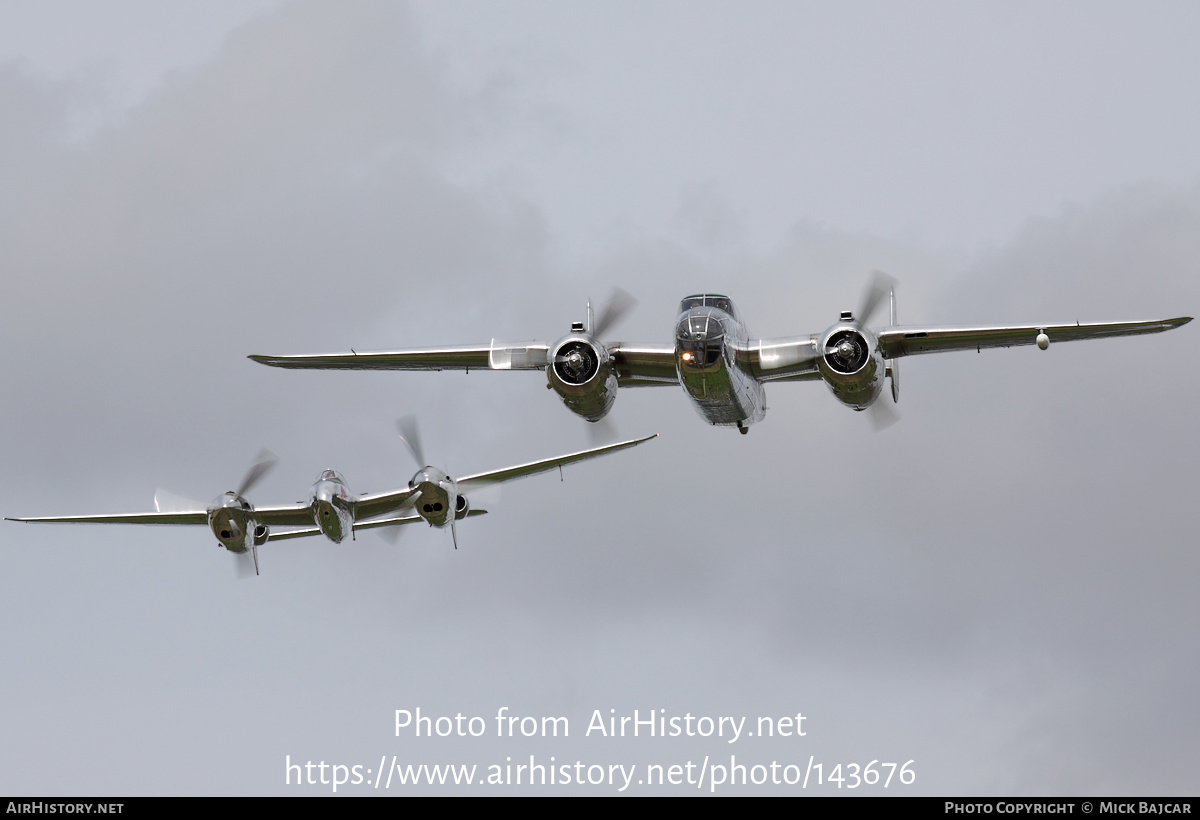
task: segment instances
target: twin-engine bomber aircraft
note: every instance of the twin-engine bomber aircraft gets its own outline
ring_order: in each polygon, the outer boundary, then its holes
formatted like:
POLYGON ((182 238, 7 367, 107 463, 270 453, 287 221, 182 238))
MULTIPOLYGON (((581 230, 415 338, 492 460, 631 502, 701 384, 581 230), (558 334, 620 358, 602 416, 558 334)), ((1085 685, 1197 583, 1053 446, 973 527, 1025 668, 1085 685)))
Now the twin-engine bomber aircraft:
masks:
POLYGON ((595 423, 609 412, 619 387, 681 385, 702 418, 711 425, 736 426, 742 433, 765 416, 765 383, 823 379, 838 401, 855 410, 873 409, 877 427, 891 422, 890 410, 884 402, 876 405, 888 377, 893 402, 898 402, 898 358, 915 354, 1036 344, 1043 351, 1053 342, 1161 332, 1191 322, 1191 317, 1145 322, 1081 323, 962 327, 897 325, 893 279, 876 271, 857 312, 844 311, 838 321, 819 334, 768 339, 752 339, 728 296, 698 293, 681 301, 673 346, 602 342, 598 339, 633 305, 633 298, 619 289, 594 327, 589 303, 586 323, 573 323, 570 333, 551 345, 541 342, 416 349, 387 352, 248 357, 260 363, 283 368, 399 370, 547 370, 549 384, 571 411, 595 423), (891 303, 890 325, 875 331, 865 327, 886 296, 891 303))
MULTIPOLYGON (((455 521, 487 513, 471 507, 466 496, 469 492, 629 448, 654 438, 658 434, 506 468, 452 478, 433 466, 423 466, 403 489, 382 493, 351 496, 341 475, 333 470, 323 471, 311 488, 309 504, 255 508, 244 496, 277 463, 274 457, 264 451, 249 470, 236 491, 227 491, 204 510, 171 511, 172 497, 160 490, 155 497, 156 512, 145 513, 23 518, 5 519, 28 522, 208 525, 222 546, 239 557, 240 570, 248 576, 250 567, 258 574, 258 548, 267 542, 323 534, 336 544, 360 530, 401 525, 422 521, 439 528, 449 526, 457 549, 455 521)), ((419 463, 424 464, 414 422, 401 421, 401 436, 419 463)))

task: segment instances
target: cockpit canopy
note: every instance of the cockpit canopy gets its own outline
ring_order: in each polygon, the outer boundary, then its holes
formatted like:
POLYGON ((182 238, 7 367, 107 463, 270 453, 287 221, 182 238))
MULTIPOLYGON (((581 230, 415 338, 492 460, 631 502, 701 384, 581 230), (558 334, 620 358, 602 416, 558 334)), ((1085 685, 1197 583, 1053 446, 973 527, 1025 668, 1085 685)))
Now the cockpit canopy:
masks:
POLYGON ((318 481, 333 481, 344 484, 345 483, 343 478, 336 470, 328 469, 319 474, 318 481))
POLYGON ((681 318, 676 329, 676 339, 681 342, 702 342, 719 343, 725 334, 725 329, 723 324, 717 316, 713 315, 711 311, 697 311, 681 318))
POLYGON ((722 311, 737 319, 736 310, 730 298, 726 296, 717 294, 696 294, 684 298, 680 305, 680 314, 699 307, 711 307, 722 311))
POLYGON ((714 365, 721 357, 724 345, 725 329, 722 318, 723 314, 716 306, 707 306, 693 305, 689 312, 680 317, 676 329, 676 347, 677 353, 685 364, 692 367, 708 367, 714 365))

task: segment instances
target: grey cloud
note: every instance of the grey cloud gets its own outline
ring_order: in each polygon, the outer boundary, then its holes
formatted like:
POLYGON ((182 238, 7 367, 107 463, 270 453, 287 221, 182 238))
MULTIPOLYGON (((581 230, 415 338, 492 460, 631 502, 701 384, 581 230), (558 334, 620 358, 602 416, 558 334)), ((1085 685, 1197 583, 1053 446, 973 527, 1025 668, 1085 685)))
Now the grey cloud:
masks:
MULTIPOLYGON (((6 780, 31 793, 301 793, 283 786, 284 757, 375 763, 384 752, 430 762, 489 762, 529 752, 562 759, 668 761, 711 752, 705 743, 600 742, 579 736, 592 710, 661 708, 749 715, 812 712, 811 738, 746 742, 739 757, 918 760, 920 793, 1188 793, 1198 734, 1186 700, 1197 684, 1194 526, 1191 521, 1195 331, 1192 325, 1162 336, 905 359, 900 424, 877 436, 817 383, 769 386, 767 420, 744 437, 704 426, 678 389, 622 391, 611 418, 621 435, 663 434, 635 451, 510 486, 490 515, 461 528, 457 553, 444 533, 414 528, 393 547, 372 536, 336 547, 324 542, 267 544, 262 578, 239 584, 205 531, 3 525, 0 558, 6 780), (395 739, 392 710, 417 706, 437 714, 569 714, 574 735, 561 743, 395 739)), ((418 412, 430 456, 452 470, 481 469, 586 446, 587 434, 534 373, 303 373, 261 369, 244 355, 557 336, 616 283, 641 300, 616 334, 665 343, 678 298, 702 288, 728 292, 759 336, 816 332, 856 301, 871 268, 898 276, 901 321, 938 323, 1149 318, 1196 312, 1200 190, 1154 184, 1121 188, 1028 225, 1012 241, 969 257, 823 225, 799 224, 770 252, 689 248, 634 230, 593 266, 559 264, 555 221, 539 200, 453 181, 448 156, 485 132, 401 5, 291 5, 236 32, 215 62, 170 77, 159 94, 84 146, 59 143, 64 92, 13 70, 0 74, 0 94, 30 125, 1 132, 4 146, 40 152, 0 231, 11 311, 2 322, 4 515, 148 509, 156 485, 206 500, 231 485, 261 444, 280 454, 281 466, 254 491, 258 503, 297 501, 319 469, 336 465, 359 491, 399 486, 412 470, 391 420, 418 412)))

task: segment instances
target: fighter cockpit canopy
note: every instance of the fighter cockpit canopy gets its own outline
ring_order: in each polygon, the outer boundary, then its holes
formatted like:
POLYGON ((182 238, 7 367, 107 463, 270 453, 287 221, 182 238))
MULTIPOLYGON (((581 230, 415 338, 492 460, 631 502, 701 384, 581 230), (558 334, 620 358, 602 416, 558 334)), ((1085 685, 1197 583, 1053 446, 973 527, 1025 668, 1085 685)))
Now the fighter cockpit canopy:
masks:
POLYGON ((726 296, 717 294, 694 294, 683 299, 680 306, 680 313, 700 307, 712 307, 722 311, 737 319, 736 311, 730 298, 726 296))
POLYGON ((320 474, 317 481, 333 481, 345 484, 344 480, 340 474, 336 471, 331 469, 327 469, 320 474))

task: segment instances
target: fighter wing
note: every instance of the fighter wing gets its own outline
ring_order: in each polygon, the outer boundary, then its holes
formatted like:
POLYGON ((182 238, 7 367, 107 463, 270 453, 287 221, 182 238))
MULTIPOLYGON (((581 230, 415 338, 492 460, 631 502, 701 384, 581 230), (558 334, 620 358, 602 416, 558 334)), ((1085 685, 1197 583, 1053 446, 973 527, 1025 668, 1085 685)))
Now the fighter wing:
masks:
POLYGON ((1161 332, 1181 326, 1191 321, 1191 316, 1166 320, 1143 322, 1120 322, 1093 324, 1039 324, 1004 326, 961 327, 911 326, 889 327, 878 331, 877 336, 884 357, 889 358, 926 353, 1035 344, 1039 334, 1046 333, 1051 343, 1115 336, 1148 334, 1161 332))
MULTIPOLYGON (((255 508, 252 514, 254 518, 258 523, 270 526, 310 526, 314 524, 314 515, 311 505, 297 504, 289 506, 266 507, 255 508)), ((274 532, 271 537, 275 538, 274 532)))
MULTIPOLYGON (((415 515, 399 516, 369 521, 355 521, 353 527, 355 532, 363 530, 421 522, 425 522, 422 516, 415 515)), ((269 541, 273 543, 277 541, 324 534, 319 528, 314 527, 305 529, 279 532, 271 532, 269 541)), ((486 510, 477 510, 473 509, 468 512, 468 517, 486 514, 486 510)))
MULTIPOLYGON (((399 516, 362 522, 356 521, 354 525, 355 531, 422 522, 426 521, 422 516, 414 515, 399 516)), ((474 517, 487 514, 486 510, 472 508, 467 512, 466 517, 474 517)))
POLYGON ((248 356, 254 361, 274 367, 301 369, 425 370, 526 370, 545 369, 547 362, 548 345, 543 342, 533 342, 510 344, 497 344, 494 339, 490 345, 442 347, 379 352, 275 356, 255 355, 248 356))
POLYGON ((606 454, 632 447, 656 437, 658 433, 644 438, 626 441, 561 456, 496 470, 459 477, 457 481, 460 490, 466 491, 466 485, 482 485, 513 480, 606 454))
MULTIPOLYGON (((419 491, 407 487, 399 490, 374 494, 365 494, 355 499, 355 520, 367 519, 396 512, 408 505, 414 500, 419 491)), ((364 525, 356 523, 356 528, 364 525)))
POLYGON ((272 543, 279 541, 302 537, 314 536, 323 534, 319 528, 314 527, 310 527, 305 529, 285 531, 271 531, 269 537, 269 542, 272 543))
MULTIPOLYGON (((15 521, 53 523, 101 523, 167 525, 208 525, 208 514, 206 510, 194 511, 165 511, 125 514, 109 514, 77 516, 23 517, 5 519, 15 521)), ((273 526, 311 526, 314 522, 311 508, 305 505, 257 508, 251 514, 258 523, 273 526)))
POLYGON ((79 516, 25 517, 11 517, 4 520, 28 522, 67 523, 103 523, 169 525, 208 525, 208 511, 184 511, 182 512, 160 512, 125 514, 110 514, 79 516))

